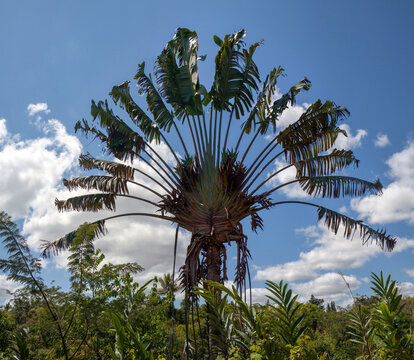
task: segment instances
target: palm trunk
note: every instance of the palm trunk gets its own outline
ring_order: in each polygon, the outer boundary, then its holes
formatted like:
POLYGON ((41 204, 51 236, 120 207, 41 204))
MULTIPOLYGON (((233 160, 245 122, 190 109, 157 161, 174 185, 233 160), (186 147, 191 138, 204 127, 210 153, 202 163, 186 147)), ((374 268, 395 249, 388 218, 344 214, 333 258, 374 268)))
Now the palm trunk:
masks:
MULTIPOLYGON (((217 243, 212 242, 212 243, 208 245, 207 250, 206 258, 207 264, 207 280, 216 282, 221 283, 221 275, 222 261, 220 252, 220 248, 217 243)), ((216 359, 217 355, 217 348, 216 343, 213 339, 213 335, 216 336, 220 336, 220 332, 215 328, 208 321, 208 329, 209 337, 208 341, 209 353, 209 359, 211 360, 216 359)), ((221 301, 221 293, 218 289, 214 288, 214 290, 221 301)), ((211 309, 208 306, 207 310, 208 314, 208 318, 210 318, 211 309)))

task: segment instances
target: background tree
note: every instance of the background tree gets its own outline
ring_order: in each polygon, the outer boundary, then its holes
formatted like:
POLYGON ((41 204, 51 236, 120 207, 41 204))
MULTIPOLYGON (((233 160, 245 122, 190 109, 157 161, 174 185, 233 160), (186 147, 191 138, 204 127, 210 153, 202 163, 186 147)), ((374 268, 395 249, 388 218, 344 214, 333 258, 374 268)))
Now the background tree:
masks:
MULTIPOLYGON (((34 291, 39 293, 46 306, 48 315, 51 316, 55 324, 61 343, 61 348, 62 354, 66 360, 70 359, 76 354, 76 350, 71 355, 68 348, 67 334, 71 326, 71 321, 66 327, 54 301, 43 280, 40 276, 41 265, 40 260, 33 257, 25 239, 20 233, 17 226, 5 212, 0 211, 0 236, 8 254, 8 259, 0 259, 0 269, 7 273, 9 279, 24 285, 33 292, 34 291)), ((25 334, 21 333, 16 335, 17 345, 22 345, 23 353, 28 356, 24 344, 25 334)))

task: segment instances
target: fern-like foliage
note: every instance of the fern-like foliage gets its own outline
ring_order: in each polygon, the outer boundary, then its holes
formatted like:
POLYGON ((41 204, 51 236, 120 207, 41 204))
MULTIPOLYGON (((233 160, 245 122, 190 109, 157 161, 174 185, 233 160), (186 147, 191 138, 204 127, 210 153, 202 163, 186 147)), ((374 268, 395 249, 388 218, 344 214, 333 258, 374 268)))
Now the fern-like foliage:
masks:
POLYGON ((288 288, 288 284, 284 284, 282 280, 277 284, 270 281, 266 281, 266 289, 273 295, 265 295, 276 304, 272 305, 275 312, 277 319, 275 323, 279 331, 280 336, 282 337, 286 344, 294 346, 296 345, 299 338, 304 332, 306 330, 306 326, 303 321, 305 317, 305 314, 300 314, 301 304, 296 301, 298 296, 299 295, 293 295, 292 290, 288 288))
POLYGON ((32 289, 37 289, 39 286, 44 287, 43 280, 40 276, 41 265, 40 260, 33 257, 28 246, 25 238, 21 234, 16 224, 12 221, 10 216, 3 211, 0 211, 0 237, 8 255, 8 259, 0 259, 0 269, 7 274, 8 279, 22 284, 32 289))
POLYGON ((219 283, 211 281, 205 281, 206 288, 196 288, 195 293, 203 298, 212 310, 209 315, 212 325, 217 332, 213 337, 217 345, 220 352, 227 356, 234 345, 238 346, 248 353, 251 346, 261 339, 264 339, 264 330, 260 314, 257 313, 255 308, 247 304, 234 286, 229 288, 219 283), (227 307, 227 300, 231 301, 232 306, 227 307), (221 293, 224 297, 220 300, 221 293), (233 312, 228 310, 233 308, 233 312))

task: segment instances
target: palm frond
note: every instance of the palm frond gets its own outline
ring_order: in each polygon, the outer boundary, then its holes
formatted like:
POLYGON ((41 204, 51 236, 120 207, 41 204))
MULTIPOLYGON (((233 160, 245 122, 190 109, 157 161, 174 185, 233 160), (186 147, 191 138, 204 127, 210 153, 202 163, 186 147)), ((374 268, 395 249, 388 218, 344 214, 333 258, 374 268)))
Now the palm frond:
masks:
POLYGON ((257 66, 253 60, 254 52, 255 54, 256 49, 260 46, 261 42, 253 43, 249 48, 249 50, 243 49, 240 59, 240 69, 242 76, 242 80, 240 85, 238 89, 234 95, 234 108, 236 119, 240 119, 241 116, 244 116, 245 111, 247 111, 252 107, 253 97, 253 91, 259 91, 258 83, 260 82, 260 77, 259 72, 257 66))
POLYGON ((200 88, 197 62, 198 58, 198 50, 199 46, 197 33, 184 28, 178 28, 173 40, 176 50, 177 58, 179 62, 179 66, 185 71, 188 72, 188 76, 191 80, 193 95, 193 100, 195 108, 195 112, 190 112, 191 115, 201 114, 203 110, 200 97, 198 92, 200 88))
POLYGON ((95 159, 88 154, 86 155, 81 155, 79 158, 79 163, 81 167, 87 170, 96 169, 108 172, 110 174, 114 177, 123 179, 126 181, 130 181, 135 184, 152 192, 159 197, 159 194, 152 189, 145 185, 134 181, 134 173, 137 172, 141 174, 159 186, 163 189, 168 193, 168 189, 160 182, 145 172, 141 170, 128 165, 112 161, 95 159))
POLYGON ((288 108, 289 104, 293 105, 295 101, 296 96, 302 91, 306 91, 310 89, 311 83, 306 77, 295 85, 291 87, 289 91, 273 102, 270 108, 270 112, 262 114, 261 118, 259 118, 259 127, 261 135, 267 132, 269 126, 272 125, 273 132, 276 132, 276 122, 284 111, 288 108))
POLYGON ((271 292, 272 295, 265 295, 278 306, 271 305, 277 315, 278 321, 275 322, 278 332, 285 342, 293 346, 296 345, 298 339, 303 333, 306 330, 307 326, 304 322, 305 314, 299 314, 302 304, 297 302, 298 295, 293 295, 292 290, 288 288, 288 284, 284 284, 282 280, 277 284, 270 281, 266 281, 266 289, 271 292))
POLYGON ((306 176, 309 177, 322 176, 326 176, 336 172, 337 171, 346 168, 353 164, 358 167, 360 161, 356 159, 351 150, 343 150, 333 149, 330 154, 308 158, 301 160, 294 164, 296 168, 297 173, 296 177, 299 178, 306 176))
POLYGON ((341 224, 344 228, 343 236, 349 239, 358 229, 364 244, 369 241, 374 242, 382 248, 391 251, 394 247, 396 243, 396 238, 386 234, 386 230, 375 230, 363 223, 362 221, 353 219, 340 213, 334 211, 321 206, 318 206, 318 220, 325 219, 325 223, 336 235, 341 224))
POLYGON ((105 143, 107 140, 107 135, 106 135, 101 131, 95 127, 90 125, 85 119, 84 119, 77 121, 74 128, 76 132, 80 130, 85 137, 87 137, 91 134, 94 135, 94 139, 98 139, 102 142, 100 143, 105 143))
POLYGON ((146 142, 139 134, 134 131, 120 118, 114 115, 113 111, 109 107, 107 101, 100 101, 96 104, 92 99, 91 112, 94 121, 98 119, 99 121, 99 125, 107 131, 107 137, 105 140, 105 144, 112 154, 121 160, 130 159, 131 161, 144 149, 146 142))
POLYGON ((164 103, 161 96, 163 96, 162 90, 161 88, 160 94, 154 85, 153 81, 150 75, 145 75, 145 64, 143 61, 138 67, 138 69, 134 77, 137 81, 139 88, 139 94, 146 94, 146 100, 148 108, 153 115, 154 120, 161 129, 169 132, 171 127, 174 122, 172 113, 168 109, 164 103))
POLYGON ((221 44, 215 59, 215 73, 214 80, 210 94, 213 101, 214 108, 220 111, 229 110, 230 106, 230 100, 235 97, 243 83, 243 73, 241 70, 241 64, 243 61, 243 52, 239 51, 243 43, 243 39, 247 33, 243 30, 239 30, 232 35, 225 35, 224 39, 219 41, 221 44))
POLYGON ((340 132, 346 136, 346 132, 337 126, 338 122, 350 113, 343 107, 339 107, 331 101, 322 102, 318 100, 306 110, 294 124, 290 125, 277 136, 277 142, 281 144, 286 153, 286 157, 290 164, 306 158, 317 156, 320 152, 329 150, 334 144, 340 132))
POLYGON ((198 82, 197 57, 198 43, 196 40, 196 35, 190 33, 186 35, 183 31, 178 31, 175 38, 169 42, 157 58, 155 69, 156 81, 160 91, 161 96, 173 107, 176 118, 182 119, 186 113, 193 115, 200 114, 202 111, 201 103, 197 94, 197 101, 195 95, 199 85, 198 82), (179 63, 177 63, 177 57, 179 57, 179 63))
POLYGON ((92 156, 88 154, 84 154, 79 157, 79 164, 83 169, 87 170, 96 169, 100 170, 105 171, 110 174, 114 177, 118 177, 127 180, 134 180, 134 173, 136 169, 130 166, 116 162, 112 161, 96 159, 92 157, 92 156))
POLYGON ((115 203, 116 195, 112 194, 100 193, 98 194, 90 194, 73 197, 63 201, 56 199, 55 204, 60 212, 73 210, 76 211, 90 211, 95 212, 104 209, 115 211, 116 207, 115 203))
POLYGON ((121 194, 128 194, 129 192, 127 182, 124 178, 108 176, 101 176, 93 176, 79 177, 68 180, 64 179, 63 182, 64 186, 68 188, 70 191, 78 189, 97 190, 108 193, 121 194))
MULTIPOLYGON (((139 107, 131 97, 129 85, 129 80, 117 86, 114 86, 110 94, 109 94, 113 100, 116 104, 120 103, 121 107, 125 109, 131 119, 140 129, 144 133, 150 143, 154 139, 159 143, 161 134, 156 120, 159 119, 159 115, 157 118, 154 113, 155 122, 149 118, 147 114, 139 107)), ((158 121, 159 123, 163 124, 163 121, 158 121)))
MULTIPOLYGON (((63 250, 68 249, 72 244, 76 236, 77 229, 68 233, 62 237, 53 241, 48 242, 44 242, 42 246, 42 257, 49 258, 50 256, 59 254, 63 250)), ((94 239, 98 238, 106 234, 107 230, 105 224, 105 220, 98 220, 98 221, 90 223, 91 226, 93 226, 94 234, 95 235, 94 239)))
POLYGON ((256 102, 251 111, 247 119, 243 125, 243 131, 249 134, 252 128, 256 129, 256 123, 263 123, 265 119, 267 114, 269 114, 271 110, 272 100, 276 90, 276 86, 279 76, 283 76, 284 69, 279 66, 278 68, 274 68, 267 76, 257 97, 256 102))
POLYGON ((302 188, 307 194, 315 196, 339 198, 338 197, 349 195, 352 196, 360 196, 368 192, 377 194, 381 194, 382 190, 382 185, 378 179, 374 182, 371 182, 353 177, 343 176, 317 176, 313 177, 305 177, 299 179, 299 183, 302 188))

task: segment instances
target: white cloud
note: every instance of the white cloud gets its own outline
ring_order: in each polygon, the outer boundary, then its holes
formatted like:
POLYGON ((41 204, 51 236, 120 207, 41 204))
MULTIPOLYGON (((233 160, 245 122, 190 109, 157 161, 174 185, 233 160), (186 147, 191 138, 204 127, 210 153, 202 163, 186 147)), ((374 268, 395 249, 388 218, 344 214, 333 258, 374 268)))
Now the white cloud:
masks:
POLYGON ((343 238, 340 230, 337 235, 334 234, 322 224, 319 224, 318 228, 313 227, 303 230, 306 235, 314 239, 313 246, 308 252, 300 252, 298 260, 266 268, 257 272, 255 278, 259 280, 267 280, 278 281, 282 280, 289 281, 294 281, 304 279, 308 279, 316 277, 321 270, 330 271, 334 270, 341 271, 350 268, 357 268, 361 266, 381 251, 378 247, 373 246, 369 247, 361 245, 361 241, 357 236, 351 241, 343 238))
POLYGON ((381 224, 400 221, 406 221, 412 224, 414 223, 414 141, 410 141, 403 150, 392 155, 386 162, 390 169, 388 174, 393 180, 389 185, 384 187, 382 196, 377 196, 373 195, 361 198, 351 200, 351 205, 352 209, 358 212, 359 216, 367 218, 369 222, 374 223, 382 223, 381 224))
MULTIPOLYGON (((155 276, 161 276, 165 273, 172 273, 174 248, 175 228, 161 220, 149 221, 146 219, 134 219, 130 218, 114 222, 108 223, 108 234, 96 241, 96 246, 100 248, 106 256, 106 260, 114 263, 137 262, 145 268, 145 272, 141 273, 137 277, 139 281, 144 281, 149 280, 155 276)), ((188 233, 180 232, 177 250, 177 269, 184 264, 186 250, 189 240, 188 233)))
POLYGON ((317 276, 317 272, 313 269, 310 269, 306 261, 300 260, 289 262, 286 263, 268 267, 262 270, 258 270, 255 277, 256 280, 263 280, 278 281, 282 280, 287 281, 293 281, 313 278, 317 276))
MULTIPOLYGON (((341 227, 337 235, 334 234, 322 224, 319 224, 317 228, 313 226, 305 229, 301 229, 305 236, 314 239, 311 250, 300 252, 298 260, 272 266, 258 270, 255 276, 256 280, 287 281, 293 281, 316 278, 321 272, 328 271, 339 271, 343 272, 347 269, 353 269, 361 267, 366 263, 383 252, 377 245, 362 245, 362 241, 357 232, 352 240, 348 240, 343 237, 341 227)), ((410 248, 414 248, 414 239, 399 238, 396 247, 392 253, 387 253, 388 257, 410 248)))
POLYGON ((0 188, 8 190, 0 192, 0 207, 14 217, 23 217, 37 201, 39 203, 46 201, 46 194, 59 184, 64 173, 75 166, 81 150, 81 144, 77 138, 68 134, 60 122, 52 119, 47 122, 44 130, 45 136, 31 140, 19 141, 10 140, 4 146, 0 147, 0 166, 2 173, 0 180, 0 188))
MULTIPOLYGON (((321 298, 325 300, 325 303, 332 301, 336 302, 341 301, 348 300, 348 302, 353 302, 347 286, 341 276, 338 273, 330 272, 324 274, 317 278, 308 282, 299 284, 295 283, 291 283, 292 290, 301 295, 298 300, 303 301, 308 301, 312 294, 317 298, 321 298)), ((362 283, 354 275, 343 275, 353 292, 360 287, 362 283)))
POLYGON ((413 296, 414 294, 414 283, 408 282, 400 282, 397 284, 400 291, 404 296, 413 296))
MULTIPOLYGON (((266 177, 274 176, 268 181, 267 186, 273 188, 287 183, 296 179, 296 168, 293 166, 289 167, 282 171, 281 170, 288 165, 286 161, 275 159, 275 167, 272 173, 268 173, 266 177), (279 171, 281 172, 275 175, 274 174, 279 171)), ((295 182, 288 185, 282 187, 276 191, 280 194, 281 193, 290 198, 311 198, 306 192, 304 192, 298 183, 295 182)))
POLYGON ((335 148, 340 149, 352 149, 360 147, 362 144, 362 139, 368 135, 367 131, 362 129, 358 129, 356 133, 356 135, 352 135, 351 129, 349 125, 347 124, 341 124, 339 127, 347 132, 347 136, 342 135, 344 134, 339 134, 337 139, 335 143, 335 148))
POLYGON ((391 145, 391 143, 389 139, 387 134, 378 133, 376 137, 376 141, 375 139, 374 144, 377 147, 385 147, 389 145, 391 145))
POLYGON ((414 269, 405 269, 403 270, 408 276, 413 277, 414 277, 414 269))
POLYGON ((367 277, 362 277, 360 280, 364 283, 368 284, 369 283, 371 282, 371 279, 367 277))
MULTIPOLYGON (((267 295, 271 295, 271 293, 265 288, 252 288, 252 302, 253 304, 258 303, 263 304, 267 302, 268 300, 270 301, 267 297, 267 295)), ((250 300, 250 293, 248 289, 246 295, 247 302, 251 301, 250 300)))
POLYGON ((277 123, 278 128, 276 128, 280 131, 284 129, 291 124, 292 124, 298 120, 299 118, 306 110, 310 105, 311 104, 304 103, 301 105, 296 104, 292 105, 289 105, 287 109, 283 112, 279 119, 277 123))
MULTIPOLYGON (((311 295, 324 300, 324 306, 333 300, 338 306, 346 306, 352 304, 353 300, 347 285, 338 272, 329 272, 309 281, 300 283, 290 282, 289 286, 292 290, 294 295, 298 294, 298 301, 305 303, 310 299, 311 295)), ((349 285, 354 296, 363 283, 367 284, 372 281, 366 277, 359 279, 354 275, 344 275, 345 280, 349 285)), ((264 287, 262 288, 252 288, 252 302, 264 304, 268 301, 272 303, 267 296, 272 294, 264 287)), ((399 282, 398 285, 400 292, 405 296, 414 296, 414 283, 408 282, 399 282)), ((246 291, 246 300, 249 301, 250 295, 249 290, 246 291)))
POLYGON ((40 112, 43 112, 47 114, 50 113, 50 109, 48 107, 47 103, 37 103, 35 104, 29 104, 27 108, 27 109, 29 116, 32 116, 40 112))

